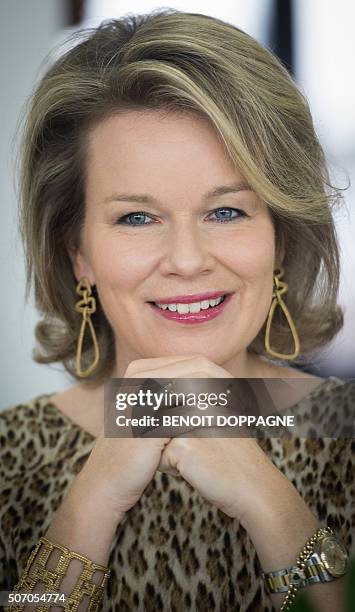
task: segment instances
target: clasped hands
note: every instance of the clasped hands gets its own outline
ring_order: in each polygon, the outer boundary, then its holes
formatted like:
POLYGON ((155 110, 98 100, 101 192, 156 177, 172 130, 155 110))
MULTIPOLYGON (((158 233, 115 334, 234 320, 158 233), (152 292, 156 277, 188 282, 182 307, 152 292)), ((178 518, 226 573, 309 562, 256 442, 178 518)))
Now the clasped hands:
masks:
MULTIPOLYGON (((264 521, 266 516, 276 517, 279 508, 283 506, 283 500, 287 507, 292 506, 293 496, 299 507, 301 499, 297 491, 289 481, 267 456, 259 445, 256 438, 187 437, 177 437, 171 439, 166 445, 162 453, 158 470, 175 476, 179 475, 195 489, 205 499, 229 516, 238 520, 248 530, 252 529, 255 522, 264 521)), ((128 378, 234 378, 231 374, 202 355, 153 358, 132 361, 124 375, 128 378)))

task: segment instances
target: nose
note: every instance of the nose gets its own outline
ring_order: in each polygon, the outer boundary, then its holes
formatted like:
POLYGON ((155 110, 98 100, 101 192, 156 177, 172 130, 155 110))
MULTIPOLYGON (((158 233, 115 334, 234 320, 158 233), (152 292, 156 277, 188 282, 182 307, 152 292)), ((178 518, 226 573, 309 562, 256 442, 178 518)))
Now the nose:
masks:
POLYGON ((175 274, 187 277, 192 277, 210 271, 214 268, 214 259, 211 250, 211 244, 201 228, 189 218, 185 218, 175 222, 171 226, 166 238, 165 248, 161 260, 161 272, 164 274, 175 274))

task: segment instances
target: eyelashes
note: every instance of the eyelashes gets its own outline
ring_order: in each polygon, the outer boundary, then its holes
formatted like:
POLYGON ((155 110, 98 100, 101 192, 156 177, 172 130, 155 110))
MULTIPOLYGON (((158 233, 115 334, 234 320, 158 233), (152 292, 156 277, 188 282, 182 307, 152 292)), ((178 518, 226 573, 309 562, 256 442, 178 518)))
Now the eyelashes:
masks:
MULTIPOLYGON (((142 221, 142 218, 149 218, 149 215, 143 211, 136 211, 122 216, 116 221, 116 225, 117 224, 134 227, 143 226, 150 226, 156 222, 152 221, 148 223, 142 221)), ((250 216, 242 210, 230 207, 220 207, 209 214, 213 215, 223 210, 223 213, 231 211, 238 214, 233 217, 228 215, 221 218, 214 220, 218 223, 230 223, 235 221, 241 218, 250 216)))

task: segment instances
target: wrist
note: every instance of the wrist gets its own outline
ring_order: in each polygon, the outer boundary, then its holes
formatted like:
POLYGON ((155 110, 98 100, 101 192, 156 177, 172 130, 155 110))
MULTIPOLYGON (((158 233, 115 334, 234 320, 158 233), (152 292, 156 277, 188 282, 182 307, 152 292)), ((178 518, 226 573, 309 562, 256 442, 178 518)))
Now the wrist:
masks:
POLYGON ((68 505, 73 513, 81 516, 85 515, 88 520, 102 522, 113 530, 115 530, 119 522, 123 519, 125 512, 118 507, 116 500, 110 494, 110 485, 105 483, 102 479, 98 479, 81 471, 73 482, 69 490, 67 501, 68 505))
POLYGON ((67 495, 56 512, 49 528, 45 535, 48 539, 67 547, 71 550, 86 556, 96 563, 107 565, 112 544, 118 524, 122 521, 124 513, 115 512, 109 505, 105 503, 105 499, 96 488, 95 490, 82 486, 82 480, 77 477, 71 486, 67 495))
POLYGON ((68 495, 68 499, 70 499, 72 506, 80 512, 84 510, 87 515, 94 517, 103 517, 106 524, 116 527, 118 523, 122 520, 126 513, 122 506, 117 500, 117 493, 114 495, 111 491, 112 485, 101 478, 97 478, 84 468, 76 477, 72 483, 68 495))
POLYGON ((293 565, 298 554, 307 539, 313 535, 321 526, 318 520, 305 503, 291 483, 287 481, 280 491, 280 496, 270 500, 264 498, 255 505, 252 511, 245 516, 242 524, 252 541, 256 550, 264 572, 272 571, 279 568, 293 565))
POLYGON ((294 524, 296 529, 302 526, 305 522, 317 527, 318 523, 315 517, 295 487, 280 471, 275 481, 271 484, 269 479, 265 492, 259 491, 259 492, 241 519, 241 524, 251 536, 261 530, 265 532, 265 524, 268 528, 268 532, 272 531, 285 530, 291 527, 290 521, 294 524))

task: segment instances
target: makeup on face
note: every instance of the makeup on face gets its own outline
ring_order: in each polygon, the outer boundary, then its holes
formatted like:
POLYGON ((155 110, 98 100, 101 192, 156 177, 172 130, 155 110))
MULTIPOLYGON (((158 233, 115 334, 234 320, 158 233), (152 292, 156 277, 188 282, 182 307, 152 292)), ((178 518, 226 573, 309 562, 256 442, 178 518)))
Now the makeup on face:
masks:
POLYGON ((196 297, 181 296, 168 301, 163 299, 156 302, 147 302, 154 310, 158 316, 162 316, 167 319, 177 323, 188 324, 194 324, 207 322, 219 316, 224 310, 226 306, 233 297, 234 293, 222 294, 220 296, 212 297, 205 296, 205 299, 196 300, 196 297))
POLYGON ((226 155, 224 148, 209 121, 195 115, 173 113, 162 117, 159 111, 133 112, 105 119, 91 131, 88 143, 86 190, 86 213, 84 229, 85 249, 77 260, 77 276, 88 276, 96 285, 102 307, 116 337, 116 353, 124 363, 144 357, 202 353, 218 364, 244 353, 266 319, 272 297, 272 279, 275 251, 273 222, 267 207, 250 187, 244 177, 226 155))

